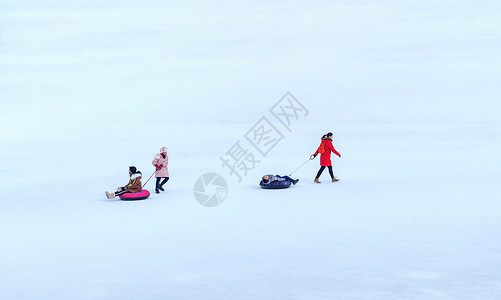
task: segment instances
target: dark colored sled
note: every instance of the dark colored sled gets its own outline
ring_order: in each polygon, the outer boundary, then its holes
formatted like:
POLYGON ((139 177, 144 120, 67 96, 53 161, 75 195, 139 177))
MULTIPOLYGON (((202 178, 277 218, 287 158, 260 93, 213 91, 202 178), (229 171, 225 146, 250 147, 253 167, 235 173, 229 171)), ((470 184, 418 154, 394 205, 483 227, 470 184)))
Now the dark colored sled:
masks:
POLYGON ((288 181, 276 181, 269 184, 264 184, 261 180, 260 184, 261 188, 266 189, 284 189, 289 188, 292 184, 288 181))

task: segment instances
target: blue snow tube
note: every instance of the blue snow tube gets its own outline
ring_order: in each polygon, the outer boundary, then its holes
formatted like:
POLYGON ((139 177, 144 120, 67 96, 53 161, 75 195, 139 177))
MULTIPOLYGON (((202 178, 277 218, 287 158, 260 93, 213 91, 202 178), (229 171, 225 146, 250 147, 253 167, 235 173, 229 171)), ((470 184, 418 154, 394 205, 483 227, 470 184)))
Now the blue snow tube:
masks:
POLYGON ((292 185, 290 181, 284 180, 286 181, 275 181, 270 183, 266 183, 266 185, 262 180, 260 183, 261 188, 266 189, 283 189, 288 188, 292 185))

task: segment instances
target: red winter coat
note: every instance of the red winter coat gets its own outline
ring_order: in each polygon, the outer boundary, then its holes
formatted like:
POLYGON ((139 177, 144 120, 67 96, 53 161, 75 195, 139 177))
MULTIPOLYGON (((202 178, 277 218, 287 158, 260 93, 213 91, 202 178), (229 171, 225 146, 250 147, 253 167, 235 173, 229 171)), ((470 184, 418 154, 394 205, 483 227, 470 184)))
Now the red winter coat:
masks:
MULTIPOLYGON (((330 155, 331 157, 331 152, 332 152, 337 155, 340 156, 339 152, 334 148, 332 143, 330 139, 323 139, 322 142, 324 145, 325 152, 321 153, 320 160, 320 165, 323 166, 330 166, 332 165, 330 155)), ((317 148, 317 150, 314 155, 316 155, 315 156, 319 154, 317 148)))

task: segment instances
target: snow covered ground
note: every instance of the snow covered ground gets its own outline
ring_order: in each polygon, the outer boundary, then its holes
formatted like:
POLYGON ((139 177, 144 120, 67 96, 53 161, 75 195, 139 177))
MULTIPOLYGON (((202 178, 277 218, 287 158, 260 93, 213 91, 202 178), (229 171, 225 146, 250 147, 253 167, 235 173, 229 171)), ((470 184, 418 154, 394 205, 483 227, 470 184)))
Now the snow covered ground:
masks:
MULTIPOLYGON (((501 137, 500 94, 501 5, 495 1, 259 1, 72 1, 6 1, 0 5, 0 183, 3 196, 0 205, 0 295, 2 299, 495 299, 501 298, 501 226, 499 194, 501 137), (137 165, 147 179, 153 170, 151 160, 161 146, 169 147, 171 179, 165 192, 143 201, 108 200, 103 193, 127 182, 128 165, 137 165), (334 131, 334 145, 343 158, 333 157, 334 172, 342 181, 330 184, 326 170, 319 185, 312 183, 318 167, 318 158, 295 172, 300 184, 284 191, 261 190, 258 185, 261 176, 268 173, 288 174, 307 160, 317 147, 322 133, 334 131), (200 205, 192 193, 197 178, 207 172, 219 173, 228 182, 228 195, 221 205, 211 208, 200 205), (285 136, 264 158, 246 139, 245 135, 264 116, 285 136), (241 182, 220 161, 237 141, 260 160, 241 182), (268 111, 289 90, 310 113, 293 118, 289 132, 268 111)), ((152 180, 145 187, 153 192, 152 180)))

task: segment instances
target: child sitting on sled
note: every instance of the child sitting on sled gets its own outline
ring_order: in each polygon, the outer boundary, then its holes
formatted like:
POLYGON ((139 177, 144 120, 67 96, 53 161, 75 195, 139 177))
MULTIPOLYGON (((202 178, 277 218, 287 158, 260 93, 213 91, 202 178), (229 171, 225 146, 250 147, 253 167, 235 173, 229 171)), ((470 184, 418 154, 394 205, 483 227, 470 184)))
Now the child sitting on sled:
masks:
POLYGON ((141 184, 142 173, 135 168, 137 167, 131 166, 129 168, 129 173, 130 177, 129 182, 127 185, 120 187, 117 188, 116 192, 112 193, 110 193, 107 191, 105 192, 108 199, 112 199, 123 194, 128 193, 136 193, 141 191, 142 189, 142 182, 141 184))

